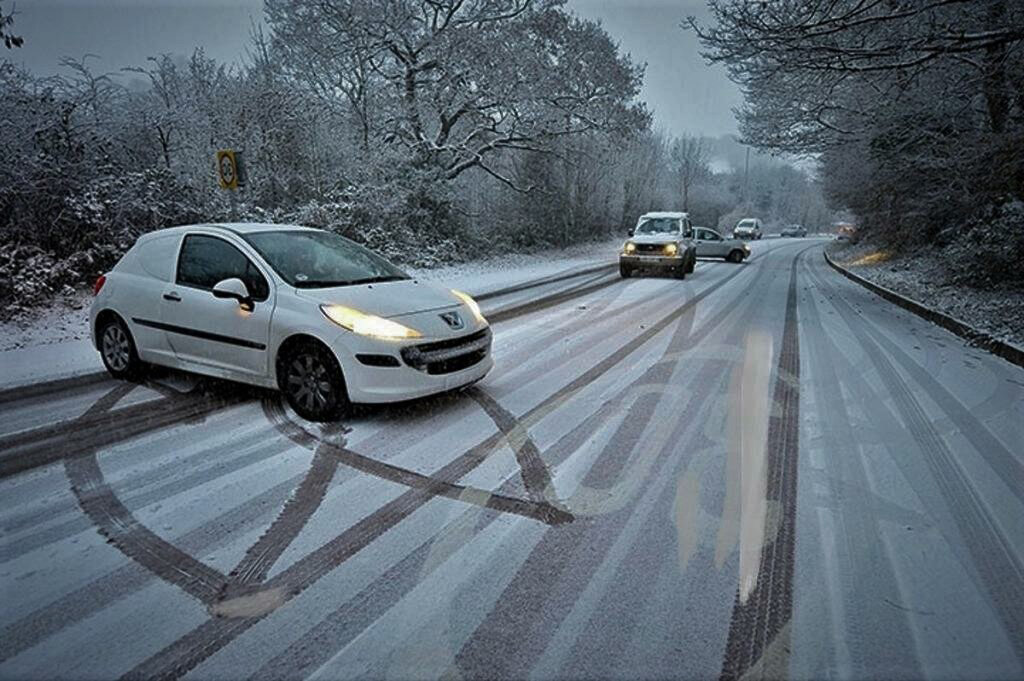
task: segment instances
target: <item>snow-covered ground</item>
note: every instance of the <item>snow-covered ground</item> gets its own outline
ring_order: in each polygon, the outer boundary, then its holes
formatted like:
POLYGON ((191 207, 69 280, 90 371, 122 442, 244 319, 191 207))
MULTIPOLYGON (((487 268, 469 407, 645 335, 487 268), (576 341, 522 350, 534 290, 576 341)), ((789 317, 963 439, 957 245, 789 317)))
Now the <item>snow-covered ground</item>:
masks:
POLYGON ((912 257, 893 255, 877 245, 866 242, 855 244, 834 242, 827 247, 830 255, 838 263, 869 280, 962 321, 1001 340, 1024 346, 1024 291, 1013 288, 978 289, 953 282, 949 270, 949 264, 927 250, 919 252, 912 257))
MULTIPOLYGON (((23 385, 37 381, 63 378, 102 370, 99 356, 91 346, 88 330, 88 315, 92 292, 84 291, 56 302, 51 306, 0 324, 0 389, 23 385)), ((524 282, 603 263, 612 263, 623 240, 612 240, 604 242, 581 244, 570 248, 526 255, 514 254, 435 269, 407 269, 410 274, 420 279, 442 283, 477 295, 524 282)))

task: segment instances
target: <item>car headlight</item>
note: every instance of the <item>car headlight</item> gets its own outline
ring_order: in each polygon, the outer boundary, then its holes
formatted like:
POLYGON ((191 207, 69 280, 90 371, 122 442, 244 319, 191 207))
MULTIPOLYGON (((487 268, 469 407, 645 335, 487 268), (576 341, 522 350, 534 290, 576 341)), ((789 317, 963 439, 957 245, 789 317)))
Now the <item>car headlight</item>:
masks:
POLYGON ((664 251, 665 255, 669 256, 673 256, 677 254, 678 250, 677 244, 671 243, 664 246, 664 251))
POLYGON ((626 242, 624 248, 624 253, 629 254, 635 253, 636 249, 636 245, 632 242, 626 242))
POLYGON ((420 332, 393 321, 373 315, 367 314, 355 309, 340 305, 326 304, 320 306, 321 311, 329 320, 354 333, 365 336, 389 340, 397 340, 417 338, 423 336, 420 332))
POLYGON ((486 322, 486 321, 477 302, 469 295, 460 291, 452 289, 451 292, 464 303, 469 307, 478 322, 486 322))

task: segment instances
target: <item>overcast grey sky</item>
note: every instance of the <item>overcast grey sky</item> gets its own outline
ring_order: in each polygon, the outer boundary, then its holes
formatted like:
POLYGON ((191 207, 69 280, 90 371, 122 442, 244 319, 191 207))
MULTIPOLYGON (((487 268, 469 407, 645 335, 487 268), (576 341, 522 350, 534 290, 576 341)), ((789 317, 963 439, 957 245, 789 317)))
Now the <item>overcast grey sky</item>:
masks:
MULTIPOLYGON (((163 53, 189 54, 197 47, 202 47, 210 57, 231 63, 243 55, 252 22, 261 19, 262 0, 19 0, 14 3, 17 12, 14 30, 25 39, 24 47, 0 55, 23 64, 37 73, 56 73, 61 56, 97 55, 93 69, 114 71, 126 66, 142 65, 147 57, 163 53)), ((600 20, 608 32, 635 61, 648 63, 642 97, 655 113, 655 124, 672 134, 693 133, 716 135, 736 132, 736 124, 731 109, 742 101, 738 89, 727 80, 723 69, 707 67, 699 56, 697 40, 679 27, 686 15, 708 16, 702 0, 569 0, 569 7, 583 17, 600 20)), ((4 1, 6 11, 12 4, 4 1)))

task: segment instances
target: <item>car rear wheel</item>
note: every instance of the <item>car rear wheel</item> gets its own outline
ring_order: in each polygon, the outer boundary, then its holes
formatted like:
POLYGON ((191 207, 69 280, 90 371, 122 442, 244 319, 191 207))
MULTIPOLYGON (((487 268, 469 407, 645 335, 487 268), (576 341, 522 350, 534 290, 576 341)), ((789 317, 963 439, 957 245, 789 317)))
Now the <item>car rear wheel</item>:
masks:
POLYGON ((144 363, 139 359, 134 341, 128 328, 120 318, 112 316, 102 323, 98 332, 99 348, 104 366, 113 377, 120 379, 133 379, 138 377, 143 373, 144 363))
POLYGON ((290 405, 298 415, 307 420, 319 422, 335 420, 343 415, 350 406, 343 374, 333 354, 321 344, 311 341, 302 343, 290 349, 282 359, 279 369, 279 384, 290 405))

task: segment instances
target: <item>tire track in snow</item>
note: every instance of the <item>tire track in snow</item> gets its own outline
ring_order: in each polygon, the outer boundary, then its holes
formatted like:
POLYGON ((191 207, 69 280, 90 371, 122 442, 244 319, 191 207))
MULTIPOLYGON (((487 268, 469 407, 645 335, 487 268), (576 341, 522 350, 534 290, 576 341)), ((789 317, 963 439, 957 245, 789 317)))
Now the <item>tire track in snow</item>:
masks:
POLYGON ((769 417, 766 453, 767 459, 767 476, 766 499, 777 504, 780 511, 776 534, 762 546, 756 584, 744 601, 742 591, 737 591, 720 678, 724 681, 742 678, 758 666, 761 676, 774 677, 785 676, 788 668, 789 628, 792 612, 799 426, 800 354, 797 321, 797 299, 796 290, 797 266, 806 248, 794 257, 791 265, 782 344, 776 370, 772 413, 769 417))
MULTIPOLYGON (((879 332, 866 330, 863 319, 844 298, 842 289, 820 277, 819 282, 835 291, 832 303, 862 347, 893 401, 900 418, 915 440, 961 536, 961 540, 991 602, 1002 622, 1019 661, 1024 662, 1024 612, 1019 605, 1024 602, 1024 566, 1000 528, 991 516, 978 492, 946 443, 938 433, 908 384, 888 358, 889 353, 870 337, 879 332)), ((899 355, 900 350, 887 342, 888 349, 899 355)), ((923 387, 926 392, 935 387, 927 383, 923 387)))

